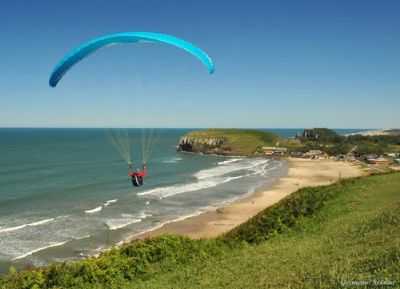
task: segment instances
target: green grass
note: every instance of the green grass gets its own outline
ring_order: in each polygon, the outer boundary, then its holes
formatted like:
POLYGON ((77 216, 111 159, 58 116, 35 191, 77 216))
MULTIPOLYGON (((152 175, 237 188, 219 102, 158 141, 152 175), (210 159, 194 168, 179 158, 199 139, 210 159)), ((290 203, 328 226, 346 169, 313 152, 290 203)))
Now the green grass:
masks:
POLYGON ((252 155, 259 149, 263 146, 275 146, 278 144, 287 142, 286 140, 273 133, 264 131, 245 129, 209 129, 205 130, 194 131, 189 133, 186 135, 190 137, 207 138, 224 138, 224 142, 223 149, 229 150, 232 154, 241 155, 252 155))
POLYGON ((165 236, 144 241, 138 241, 107 253, 99 258, 66 264, 60 264, 33 271, 12 272, 0 282, 1 289, 45 288, 121 288, 125 289, 144 288, 400 288, 400 172, 341 181, 336 184, 322 187, 301 189, 272 207, 266 209, 249 221, 223 236, 210 240, 193 240, 176 236, 165 236), (373 281, 397 282, 392 286, 380 287, 368 285, 362 286, 352 285, 348 282, 373 281))
POLYGON ((389 147, 389 151, 391 152, 400 153, 400 145, 390 145, 389 147))

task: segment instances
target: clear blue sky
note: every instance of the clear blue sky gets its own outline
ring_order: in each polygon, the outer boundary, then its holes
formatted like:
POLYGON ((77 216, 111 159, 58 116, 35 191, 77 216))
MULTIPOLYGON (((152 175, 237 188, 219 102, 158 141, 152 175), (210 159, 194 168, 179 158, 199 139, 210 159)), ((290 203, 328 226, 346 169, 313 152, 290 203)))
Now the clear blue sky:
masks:
POLYGON ((61 127, 143 126, 150 127, 301 127, 362 128, 400 127, 400 1, 169 1, 165 0, 95 1, 16 1, 2 1, 0 8, 0 126, 61 127), (54 66, 67 51, 82 42, 99 35, 124 31, 148 31, 168 33, 192 42, 207 51, 216 63, 216 72, 211 77, 195 58, 175 48, 164 45, 147 44, 114 46, 100 51, 77 65, 66 75, 55 89, 48 87, 48 77, 54 66))

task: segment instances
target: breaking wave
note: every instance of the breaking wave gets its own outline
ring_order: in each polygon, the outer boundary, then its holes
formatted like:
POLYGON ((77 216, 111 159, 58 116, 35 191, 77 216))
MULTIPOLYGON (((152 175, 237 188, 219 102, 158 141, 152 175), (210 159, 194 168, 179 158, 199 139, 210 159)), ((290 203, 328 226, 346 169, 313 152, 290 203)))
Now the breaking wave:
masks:
POLYGON ((69 241, 65 241, 61 242, 54 242, 49 244, 49 245, 38 248, 35 249, 18 256, 12 259, 12 261, 19 260, 17 259, 22 259, 33 254, 46 249, 54 247, 61 246, 68 242, 69 241))
POLYGON ((115 230, 120 229, 132 224, 140 222, 146 218, 152 216, 149 214, 144 213, 146 212, 141 212, 139 215, 123 214, 122 213, 120 218, 114 218, 108 219, 105 223, 110 230, 115 230))
POLYGON ((241 158, 233 158, 235 159, 230 159, 223 161, 218 162, 218 165, 224 165, 236 162, 241 160, 241 158))
POLYGON ((114 199, 106 201, 103 205, 105 206, 103 207, 106 207, 112 204, 117 202, 119 200, 117 199, 114 199))
POLYGON ((51 222, 55 220, 55 218, 48 218, 50 219, 46 219, 30 223, 19 225, 17 226, 0 229, 0 233, 10 232, 22 229, 28 227, 38 226, 41 225, 51 222))
POLYGON ((90 214, 97 213, 95 212, 100 212, 103 208, 103 206, 99 206, 97 207, 92 209, 86 210, 85 209, 85 213, 90 214))
POLYGON ((219 166, 209 169, 201 170, 195 174, 194 175, 197 179, 201 180, 202 179, 206 179, 211 177, 222 176, 231 173, 243 170, 255 169, 257 167, 265 165, 271 161, 264 159, 260 159, 262 160, 258 160, 252 161, 247 160, 240 162, 237 161, 233 162, 224 164, 226 165, 219 166))
POLYGON ((194 174, 194 176, 197 180, 189 183, 172 185, 171 186, 159 187, 153 189, 138 193, 137 196, 153 196, 161 199, 180 194, 211 188, 234 180, 253 175, 264 175, 267 171, 267 164, 271 161, 264 159, 251 160, 245 159, 231 159, 233 160, 228 160, 222 165, 209 169, 202 170, 194 174), (226 175, 233 173, 237 173, 240 171, 244 171, 242 174, 230 176, 226 175))
POLYGON ((206 181, 195 182, 184 184, 175 185, 157 188, 142 192, 141 192, 136 195, 141 196, 151 195, 160 198, 164 198, 175 195, 199 190, 213 187, 217 186, 217 185, 222 182, 218 182, 218 180, 204 180, 206 181))
POLYGON ((162 162, 164 163, 176 163, 182 160, 182 158, 180 157, 174 157, 167 159, 162 162))

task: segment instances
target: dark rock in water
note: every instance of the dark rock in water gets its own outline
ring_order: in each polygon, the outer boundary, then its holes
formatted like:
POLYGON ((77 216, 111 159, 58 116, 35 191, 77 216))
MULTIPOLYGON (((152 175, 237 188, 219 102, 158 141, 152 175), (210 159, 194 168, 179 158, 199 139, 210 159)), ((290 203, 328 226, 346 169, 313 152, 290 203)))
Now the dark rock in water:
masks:
POLYGON ((180 139, 177 148, 178 151, 192 152, 210 154, 214 153, 217 154, 228 154, 229 150, 226 148, 224 149, 223 147, 225 139, 221 137, 195 137, 185 136, 180 139))

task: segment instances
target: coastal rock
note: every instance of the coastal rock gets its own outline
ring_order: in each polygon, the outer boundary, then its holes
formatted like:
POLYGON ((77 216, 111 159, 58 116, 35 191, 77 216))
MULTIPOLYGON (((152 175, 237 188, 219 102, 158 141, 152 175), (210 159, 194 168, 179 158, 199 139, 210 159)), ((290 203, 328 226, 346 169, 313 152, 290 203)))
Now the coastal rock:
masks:
POLYGON ((254 156, 262 153, 262 147, 266 146, 271 147, 285 142, 285 140, 273 133, 265 131, 246 129, 203 129, 189 132, 185 135, 181 137, 177 146, 177 150, 180 151, 191 152, 205 154, 212 154, 228 156, 254 156))
POLYGON ((226 140, 222 137, 199 137, 183 136, 179 141, 177 148, 178 151, 192 152, 209 154, 212 153, 223 154, 227 154, 228 152, 226 148, 224 150, 223 146, 226 140))

